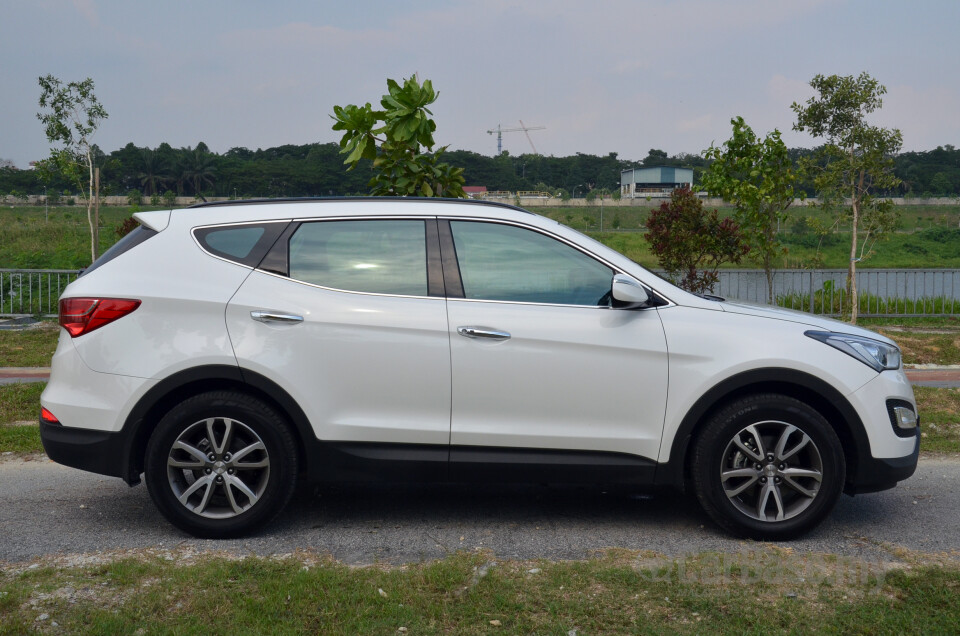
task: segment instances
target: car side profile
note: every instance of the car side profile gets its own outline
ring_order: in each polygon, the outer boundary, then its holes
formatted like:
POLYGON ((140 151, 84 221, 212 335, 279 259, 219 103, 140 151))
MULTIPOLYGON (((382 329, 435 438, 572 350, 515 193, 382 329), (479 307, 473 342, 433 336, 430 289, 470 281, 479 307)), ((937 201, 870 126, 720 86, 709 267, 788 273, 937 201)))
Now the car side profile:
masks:
POLYGON ((842 492, 853 494, 889 489, 915 471, 919 450, 919 416, 895 343, 871 331, 813 315, 687 293, 607 247, 554 221, 508 205, 463 200, 347 198, 200 204, 191 208, 137 213, 138 226, 67 287, 60 301, 61 336, 41 403, 41 437, 49 458, 63 464, 146 485, 156 506, 173 525, 199 537, 230 537, 258 530, 282 510, 299 482, 364 481, 588 483, 692 491, 713 521, 734 535, 783 540, 810 531, 830 513, 842 492))

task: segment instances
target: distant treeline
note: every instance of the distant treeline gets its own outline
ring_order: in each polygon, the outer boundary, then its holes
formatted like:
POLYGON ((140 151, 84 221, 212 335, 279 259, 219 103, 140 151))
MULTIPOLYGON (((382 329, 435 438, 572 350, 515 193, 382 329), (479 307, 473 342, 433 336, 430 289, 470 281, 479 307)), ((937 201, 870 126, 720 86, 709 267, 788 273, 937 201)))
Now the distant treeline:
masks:
MULTIPOLYGON (((287 145, 266 149, 233 148, 222 154, 214 153, 202 142, 195 147, 175 148, 165 143, 154 149, 138 147, 131 143, 108 154, 98 151, 97 163, 101 166, 101 194, 124 195, 136 191, 148 197, 170 192, 178 196, 259 197, 352 195, 366 193, 372 169, 368 161, 348 173, 336 143, 287 145)), ((701 156, 683 153, 672 156, 653 148, 641 162, 619 159, 616 152, 601 156, 578 153, 567 157, 504 154, 492 157, 464 150, 449 151, 443 156, 448 163, 465 169, 466 185, 486 186, 488 190, 521 191, 542 191, 565 197, 619 192, 620 171, 634 167, 660 165, 693 168, 695 183, 708 164, 701 156)), ((930 151, 901 153, 895 160, 896 175, 904 182, 892 196, 948 196, 960 194, 960 150, 948 144, 930 151)), ((49 193, 75 193, 77 186, 57 174, 46 178, 40 170, 21 170, 8 165, 0 168, 0 194, 39 194, 47 187, 49 193)), ((794 161, 815 151, 807 149, 791 149, 794 161)), ((801 184, 810 196, 815 194, 812 182, 801 184)))

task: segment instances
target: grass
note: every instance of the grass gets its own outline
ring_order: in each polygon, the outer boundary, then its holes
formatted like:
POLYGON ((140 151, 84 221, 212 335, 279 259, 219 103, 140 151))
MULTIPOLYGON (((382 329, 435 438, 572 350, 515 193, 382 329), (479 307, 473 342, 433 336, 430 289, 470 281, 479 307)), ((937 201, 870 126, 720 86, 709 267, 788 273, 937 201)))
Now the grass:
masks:
POLYGON ((923 451, 937 452, 960 453, 960 389, 952 388, 914 387, 914 392, 921 417, 922 442, 921 447, 923 451))
POLYGON ((766 551, 744 555, 702 554, 674 562, 634 552, 613 551, 599 558, 574 562, 495 561, 483 553, 458 553, 440 561, 397 567, 351 568, 308 553, 282 559, 147 554, 86 567, 47 566, 23 570, 9 568, 0 575, 0 634, 18 634, 45 628, 71 633, 221 633, 456 634, 571 633, 780 634, 798 631, 859 634, 948 633, 960 622, 960 605, 954 601, 960 589, 960 570, 921 564, 908 571, 886 571, 878 564, 857 563, 828 555, 793 556, 787 551, 766 551))
POLYGON ((38 425, 24 425, 8 426, 0 424, 0 453, 13 453, 19 455, 39 453, 44 451, 40 438, 38 425))
POLYGON ((19 454, 37 453, 43 451, 39 435, 39 429, 36 423, 39 411, 39 400, 46 383, 35 383, 13 384, 0 386, 0 453, 12 452, 19 454), (22 422, 30 422, 30 424, 19 424, 22 422))
POLYGON ((46 386, 46 382, 36 382, 34 383, 19 383, 4 385, 0 385, 0 425, 8 425, 18 422, 27 421, 34 422, 38 419, 40 394, 46 386))
POLYGON ((60 331, 59 325, 53 321, 43 321, 33 328, 20 330, 9 330, 0 331, 0 367, 48 367, 56 349, 60 331))
MULTIPOLYGON (((960 268, 960 229, 933 228, 911 233, 895 233, 886 241, 876 244, 872 254, 859 264, 859 269, 882 268, 960 268)), ((802 239, 783 232, 780 237, 788 252, 775 265, 779 269, 813 268, 846 269, 849 262, 849 234, 831 235, 831 240, 817 254, 816 243, 808 239, 802 239)), ((600 232, 590 229, 587 234, 647 268, 658 269, 657 259, 651 252, 644 234, 638 231, 600 232)), ((748 259, 740 264, 724 264, 723 268, 753 268, 757 265, 748 259)))
MULTIPOLYGON (((7 268, 74 269, 90 265, 90 237, 85 206, 50 207, 49 220, 45 220, 44 208, 33 207, 0 208, 0 232, 5 238, 0 244, 0 266, 7 268)), ((114 230, 124 219, 130 216, 129 207, 101 207, 101 219, 100 242, 101 253, 119 239, 114 230)))
POLYGON ((960 331, 953 331, 946 333, 909 331, 909 329, 899 330, 880 327, 875 329, 895 341, 901 349, 904 361, 911 364, 922 364, 955 365, 960 364, 960 331))

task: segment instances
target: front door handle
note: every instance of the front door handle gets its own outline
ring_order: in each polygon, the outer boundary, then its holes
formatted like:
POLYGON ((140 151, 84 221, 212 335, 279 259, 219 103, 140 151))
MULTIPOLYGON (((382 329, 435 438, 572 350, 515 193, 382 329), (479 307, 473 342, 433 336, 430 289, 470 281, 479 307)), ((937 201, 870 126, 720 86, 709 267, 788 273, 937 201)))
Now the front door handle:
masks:
POLYGON ((253 320, 265 323, 275 323, 294 324, 303 322, 303 317, 298 315, 273 312, 261 310, 251 311, 250 315, 253 320))
POLYGON ((495 340, 506 340, 511 338, 511 334, 504 331, 480 327, 466 326, 457 327, 457 332, 462 336, 470 338, 479 338, 495 340))

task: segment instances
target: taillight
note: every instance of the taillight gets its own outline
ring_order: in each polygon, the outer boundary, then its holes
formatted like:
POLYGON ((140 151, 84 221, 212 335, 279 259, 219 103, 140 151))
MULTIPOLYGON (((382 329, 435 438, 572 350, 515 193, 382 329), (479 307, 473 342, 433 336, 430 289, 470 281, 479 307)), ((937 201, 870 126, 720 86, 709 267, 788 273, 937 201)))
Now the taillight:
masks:
POLYGON ((44 422, 50 424, 59 424, 59 421, 47 408, 43 407, 41 409, 40 419, 44 422))
POLYGON ((141 304, 141 300, 127 299, 93 298, 66 298, 59 301, 59 324, 65 328, 71 337, 75 337, 88 333, 120 318, 132 312, 141 304))

